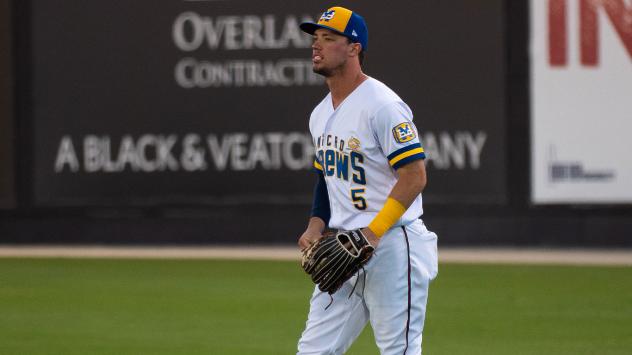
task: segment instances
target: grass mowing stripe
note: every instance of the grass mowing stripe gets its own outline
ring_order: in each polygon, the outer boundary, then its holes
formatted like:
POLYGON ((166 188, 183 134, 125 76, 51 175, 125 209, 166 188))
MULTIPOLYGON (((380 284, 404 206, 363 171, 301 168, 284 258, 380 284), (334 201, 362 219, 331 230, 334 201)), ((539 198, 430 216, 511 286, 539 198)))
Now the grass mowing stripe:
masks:
MULTIPOLYGON (((295 352, 296 342, 304 325, 310 295, 313 287, 296 262, 208 260, 0 259, 0 354, 290 354, 295 352)), ((433 355, 450 354, 630 354, 632 345, 632 268, 600 267, 477 265, 441 264, 439 277, 431 286, 427 320, 424 335, 424 353, 433 355)), ((377 354, 369 326, 348 354, 377 354)))

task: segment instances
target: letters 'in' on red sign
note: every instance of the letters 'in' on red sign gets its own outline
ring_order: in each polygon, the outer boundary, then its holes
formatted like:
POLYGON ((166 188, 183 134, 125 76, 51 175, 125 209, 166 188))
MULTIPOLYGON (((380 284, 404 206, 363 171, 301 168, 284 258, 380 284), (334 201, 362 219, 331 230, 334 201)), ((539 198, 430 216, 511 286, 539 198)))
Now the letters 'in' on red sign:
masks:
MULTIPOLYGON (((603 8, 632 60, 632 5, 629 9, 623 0, 579 0, 579 14, 580 62, 586 66, 597 66, 599 62, 598 52, 599 48, 599 33, 598 8, 603 8)), ((549 0, 548 5, 549 47, 549 62, 551 66, 563 66, 567 65, 568 46, 567 25, 568 0, 549 0)))

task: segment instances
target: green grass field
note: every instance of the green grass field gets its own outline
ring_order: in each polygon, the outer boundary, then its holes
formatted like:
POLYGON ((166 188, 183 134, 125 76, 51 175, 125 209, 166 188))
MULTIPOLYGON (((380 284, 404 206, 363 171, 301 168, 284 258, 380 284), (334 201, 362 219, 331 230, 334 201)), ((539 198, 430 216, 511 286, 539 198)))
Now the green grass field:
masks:
MULTIPOLYGON (((296 262, 193 260, 109 260, 27 259, 0 259, 0 354, 293 354, 305 321, 312 286, 296 262)), ((441 264, 439 278, 432 284, 424 339, 424 355, 484 354, 632 354, 632 268, 441 264)), ((348 353, 353 354, 377 354, 369 326, 348 353)))

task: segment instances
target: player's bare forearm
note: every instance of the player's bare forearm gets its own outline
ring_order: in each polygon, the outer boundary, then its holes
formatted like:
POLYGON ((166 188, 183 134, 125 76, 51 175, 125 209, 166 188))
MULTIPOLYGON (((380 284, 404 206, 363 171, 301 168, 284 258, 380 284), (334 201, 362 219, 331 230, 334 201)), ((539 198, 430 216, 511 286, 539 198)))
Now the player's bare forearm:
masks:
POLYGON ((427 181, 424 160, 417 160, 401 167, 397 171, 399 177, 389 196, 390 197, 398 201, 406 208, 410 207, 410 206, 415 199, 424 189, 427 181))
POLYGON ((319 217, 311 217, 309 221, 308 225, 305 231, 299 239, 298 244, 300 249, 302 250, 306 248, 311 244, 322 237, 322 234, 326 226, 324 221, 319 217))
POLYGON ((325 223, 322 218, 318 217, 311 217, 309 221, 308 226, 306 230, 309 231, 315 232, 321 234, 324 230, 326 226, 325 223))
MULTIPOLYGON (((388 196, 401 203, 404 208, 408 209, 417 196, 423 191, 427 181, 425 167, 423 160, 417 160, 399 168, 397 171, 398 175, 398 179, 388 196)), ((368 227, 361 230, 369 242, 375 247, 379 244, 379 239, 368 227)))

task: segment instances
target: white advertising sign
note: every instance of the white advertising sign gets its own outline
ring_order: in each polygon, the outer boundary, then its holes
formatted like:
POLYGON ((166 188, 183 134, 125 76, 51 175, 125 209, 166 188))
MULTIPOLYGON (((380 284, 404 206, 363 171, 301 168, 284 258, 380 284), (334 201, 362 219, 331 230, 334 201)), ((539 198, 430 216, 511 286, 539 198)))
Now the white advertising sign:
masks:
POLYGON ((632 203, 632 0, 531 0, 531 163, 532 171, 531 197, 534 204, 587 204, 632 203))

